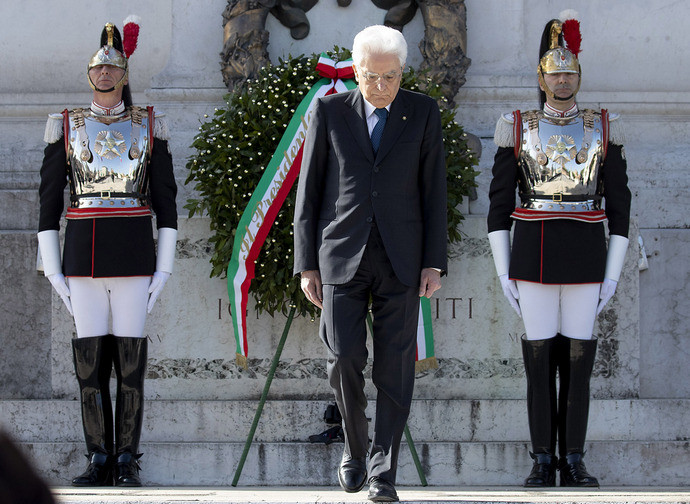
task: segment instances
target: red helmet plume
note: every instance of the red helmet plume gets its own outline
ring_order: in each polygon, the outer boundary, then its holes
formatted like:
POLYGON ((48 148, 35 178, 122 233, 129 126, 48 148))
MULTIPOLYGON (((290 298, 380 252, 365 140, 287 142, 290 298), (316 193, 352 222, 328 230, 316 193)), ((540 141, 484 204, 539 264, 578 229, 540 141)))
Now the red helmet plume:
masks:
POLYGON ((559 17, 562 22, 562 36, 569 51, 572 52, 575 57, 578 57, 581 50, 581 46, 582 38, 580 30, 580 24, 577 18, 577 13, 573 10, 562 11, 559 17))
POLYGON ((126 58, 130 57, 136 49, 137 46, 141 19, 135 15, 130 15, 123 21, 123 52, 126 58))

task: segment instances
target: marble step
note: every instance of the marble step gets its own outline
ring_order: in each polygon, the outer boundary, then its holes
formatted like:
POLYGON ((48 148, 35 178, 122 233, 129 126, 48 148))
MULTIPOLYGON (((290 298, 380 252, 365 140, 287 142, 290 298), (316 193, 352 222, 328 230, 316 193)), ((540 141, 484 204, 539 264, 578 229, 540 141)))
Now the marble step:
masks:
MULTIPOLYGON (((525 442, 415 442, 416 447, 428 484, 432 486, 471 486, 520 485, 531 468, 531 460, 528 455, 529 447, 525 442)), ((588 470, 599 478, 602 486, 686 486, 690 472, 690 444, 686 441, 596 441, 587 443, 586 461, 588 470)), ((147 486, 231 486, 245 443, 228 442, 164 443, 143 442, 140 447, 143 484, 147 486)), ((342 443, 322 444, 298 443, 272 443, 254 442, 251 447, 237 486, 337 486, 336 469, 342 454, 342 443)), ((20 443, 39 473, 52 485, 69 485, 70 480, 86 468, 83 443, 66 442, 50 443, 20 443)), ((403 442, 399 460, 398 481, 400 485, 420 486, 421 482, 408 448, 403 442)))
MULTIPOLYGON (((414 402, 408 425, 430 485, 517 485, 531 469, 524 400, 419 400, 414 402)), ((147 400, 141 448, 144 481, 149 485, 190 485, 227 486, 232 482, 257 405, 256 401, 181 401, 147 400)), ((686 485, 690 469, 690 445, 687 428, 690 412, 690 400, 594 400, 591 406, 587 461, 589 469, 609 485, 686 485)), ((267 401, 240 480, 242 485, 337 485, 334 471, 342 452, 342 443, 310 444, 307 437, 327 429, 323 416, 328 401, 267 401)), ((25 401, 3 400, 0 404, 0 424, 27 451, 42 475, 53 484, 64 485, 85 467, 83 438, 78 401, 69 400, 45 400, 25 401)), ((404 442, 400 458, 400 481, 413 485, 421 484, 408 449, 404 442)))
MULTIPOLYGON (((126 489, 83 489, 59 487, 52 490, 59 504, 106 504, 128 502, 140 504, 160 504, 173 502, 177 504, 252 504, 258 502, 265 504, 311 504, 317 502, 321 504, 341 504, 360 503, 365 501, 365 492, 348 494, 338 488, 328 487, 206 488, 179 487, 126 489)), ((580 503, 641 504, 677 504, 690 502, 690 491, 686 488, 656 488, 652 487, 632 488, 604 488, 597 490, 562 489, 532 490, 519 487, 470 488, 464 487, 429 487, 423 488, 397 487, 400 500, 408 504, 483 504, 487 503, 500 504, 537 503, 541 504, 580 503)))
MULTIPOLYGON (((525 441, 529 439, 525 400, 482 399, 478 400, 414 400, 408 424, 415 442, 438 442, 442 441, 479 442, 525 441)), ((243 442, 247 436, 259 401, 239 400, 151 400, 146 402, 142 441, 154 443, 193 443, 197 442, 224 443, 243 442)), ((591 404, 588 439, 594 441, 687 441, 690 437, 690 399, 626 399, 622 400, 593 400, 591 404)), ((79 402, 72 400, 0 400, 0 424, 18 442, 79 442, 83 439, 79 402)), ((258 442, 306 442, 310 435, 320 433, 329 427, 322 418, 329 401, 295 400, 269 400, 265 404, 254 438, 258 442)), ((371 400, 366 414, 371 418, 375 405, 371 400)))

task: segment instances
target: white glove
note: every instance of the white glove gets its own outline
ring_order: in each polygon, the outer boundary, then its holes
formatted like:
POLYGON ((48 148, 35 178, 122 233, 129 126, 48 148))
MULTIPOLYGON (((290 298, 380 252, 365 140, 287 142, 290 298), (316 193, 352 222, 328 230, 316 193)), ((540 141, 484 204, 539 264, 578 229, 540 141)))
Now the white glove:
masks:
POLYGON ((507 230, 498 230, 489 233, 488 235, 497 274, 499 278, 504 294, 513 308, 517 313, 520 318, 522 318, 521 310, 518 302, 519 296, 515 280, 510 280, 508 276, 511 250, 510 249, 510 232, 507 230))
POLYGON ((64 275, 61 273, 55 273, 47 276, 48 279, 55 290, 60 296, 64 303, 69 313, 73 316, 73 311, 70 298, 71 294, 66 282, 64 275))
POLYGON ((146 312, 151 312, 156 301, 173 271, 174 258, 176 247, 177 230, 172 228, 164 228, 158 228, 158 236, 157 253, 156 268, 148 291, 150 294, 146 312))
POLYGON ((498 230, 488 233, 488 236, 491 248, 497 275, 500 277, 509 273, 510 257, 511 253, 510 242, 510 232, 507 230, 498 230))
POLYGON ((610 279, 616 282, 618 282, 624 263, 629 241, 629 239, 620 235, 611 234, 609 238, 605 274, 605 279, 610 279))
POLYGON ((150 314, 158 297, 162 291, 165 284, 171 275, 170 273, 160 271, 156 271, 153 276, 148 291, 150 295, 147 307, 147 312, 150 314))
POLYGON ((37 234, 38 243, 44 275, 47 277, 58 273, 62 274, 62 267, 60 251, 59 236, 59 232, 56 230, 45 230, 47 231, 42 231, 37 234))
POLYGON ((601 286, 599 295, 600 301, 597 308, 597 316, 613 296, 616 290, 618 281, 622 270, 629 241, 628 238, 618 235, 612 234, 609 238, 605 275, 604 281, 601 286))
POLYGON ((173 269, 176 246, 177 230, 172 228, 164 228, 158 228, 157 250, 156 271, 162 272, 173 273, 173 269))
POLYGON ((511 306, 516 312, 521 319, 522 317, 521 310, 518 302, 519 294, 516 283, 515 281, 510 279, 507 274, 499 276, 499 278, 505 296, 508 300, 511 306))
POLYGON ((606 278, 601 286, 599 295, 600 301, 597 308, 597 315, 600 313, 608 302, 613 296, 616 290, 618 282, 612 279, 606 278))
POLYGON ((58 294, 59 294, 71 316, 73 312, 70 297, 70 292, 63 274, 60 254, 59 237, 59 232, 56 230, 47 230, 37 233, 39 248, 44 274, 58 294))

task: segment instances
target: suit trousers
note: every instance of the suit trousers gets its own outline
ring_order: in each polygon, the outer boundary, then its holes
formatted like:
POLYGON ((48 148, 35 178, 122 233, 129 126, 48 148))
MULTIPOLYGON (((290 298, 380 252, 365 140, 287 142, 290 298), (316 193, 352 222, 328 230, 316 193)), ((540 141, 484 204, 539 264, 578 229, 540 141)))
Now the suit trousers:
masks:
POLYGON ((323 286, 323 306, 320 325, 320 335, 328 348, 328 370, 329 380, 342 416, 345 439, 345 455, 366 458, 368 443, 368 421, 365 414, 367 399, 364 392, 364 370, 368 358, 366 317, 370 300, 372 304, 373 324, 373 356, 372 379, 377 391, 374 431, 369 460, 369 477, 376 476, 395 484, 400 443, 409 413, 414 388, 417 326, 419 309, 418 285, 408 286, 399 281, 393 270, 375 223, 371 231, 361 262, 353 278, 345 284, 323 286))

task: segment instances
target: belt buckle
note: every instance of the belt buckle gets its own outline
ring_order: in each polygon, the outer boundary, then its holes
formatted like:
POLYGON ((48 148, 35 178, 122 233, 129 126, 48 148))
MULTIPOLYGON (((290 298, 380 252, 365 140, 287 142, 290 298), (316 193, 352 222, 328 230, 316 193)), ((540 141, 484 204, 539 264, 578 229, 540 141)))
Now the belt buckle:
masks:
POLYGON ((107 200, 111 198, 111 191, 101 191, 101 199, 105 199, 107 200))
POLYGON ((562 193, 557 193, 552 195, 552 201, 555 202, 561 202, 563 201, 563 197, 562 193))

